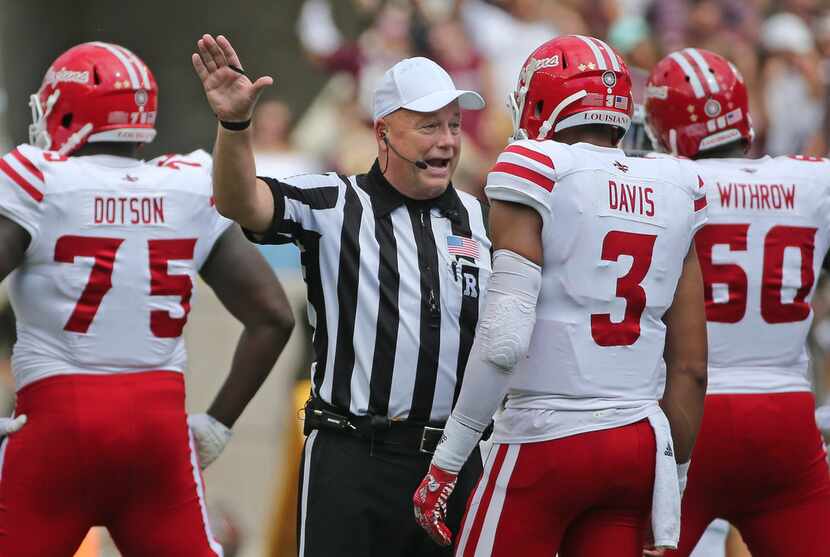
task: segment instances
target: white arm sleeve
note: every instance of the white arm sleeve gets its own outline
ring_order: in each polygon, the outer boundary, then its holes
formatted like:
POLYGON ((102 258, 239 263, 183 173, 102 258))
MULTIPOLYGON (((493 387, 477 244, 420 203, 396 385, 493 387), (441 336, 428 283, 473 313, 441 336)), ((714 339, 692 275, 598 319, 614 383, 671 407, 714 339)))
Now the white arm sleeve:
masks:
POLYGON ((508 250, 497 250, 493 257, 493 270, 488 286, 485 307, 470 354, 458 402, 445 427, 444 434, 433 458, 433 463, 444 470, 457 473, 469 456, 507 392, 512 371, 520 359, 526 357, 535 321, 535 309, 541 285, 541 268, 520 255, 508 250))

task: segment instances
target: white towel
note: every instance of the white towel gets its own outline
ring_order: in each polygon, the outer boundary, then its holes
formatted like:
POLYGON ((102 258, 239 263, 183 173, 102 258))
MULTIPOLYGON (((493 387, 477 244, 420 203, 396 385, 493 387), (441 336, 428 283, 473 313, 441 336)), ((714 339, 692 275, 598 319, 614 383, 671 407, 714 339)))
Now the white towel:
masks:
POLYGON ((651 520, 655 547, 660 548, 676 549, 679 541, 680 531, 681 497, 677 465, 676 464, 670 426, 665 414, 661 410, 647 417, 654 431, 656 443, 656 458, 651 520))

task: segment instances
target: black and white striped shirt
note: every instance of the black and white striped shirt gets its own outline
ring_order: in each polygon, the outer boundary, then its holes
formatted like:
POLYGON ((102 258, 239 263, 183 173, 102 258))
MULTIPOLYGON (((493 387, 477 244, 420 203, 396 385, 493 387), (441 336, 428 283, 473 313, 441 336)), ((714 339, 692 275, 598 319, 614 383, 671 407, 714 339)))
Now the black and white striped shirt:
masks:
POLYGON ((295 243, 299 246, 308 291, 309 319, 314 331, 315 360, 311 372, 313 394, 341 412, 362 416, 369 414, 419 422, 445 422, 456 400, 490 273, 490 243, 486 235, 484 210, 477 199, 450 186, 438 199, 417 202, 404 197, 386 181, 376 162, 368 174, 346 177, 334 173, 298 176, 280 181, 264 177, 274 193, 275 215, 269 231, 252 239, 260 243, 295 243))

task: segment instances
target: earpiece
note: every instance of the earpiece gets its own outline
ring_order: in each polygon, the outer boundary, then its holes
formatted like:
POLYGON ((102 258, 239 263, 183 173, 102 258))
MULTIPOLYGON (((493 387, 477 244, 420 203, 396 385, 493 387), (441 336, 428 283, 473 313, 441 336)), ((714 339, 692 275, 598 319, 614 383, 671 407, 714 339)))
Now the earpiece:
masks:
POLYGON ((429 167, 425 160, 412 160, 405 157, 392 145, 388 139, 387 134, 387 130, 384 129, 381 133, 382 133, 381 138, 387 146, 390 149, 400 158, 412 164, 420 170, 425 170, 429 167))

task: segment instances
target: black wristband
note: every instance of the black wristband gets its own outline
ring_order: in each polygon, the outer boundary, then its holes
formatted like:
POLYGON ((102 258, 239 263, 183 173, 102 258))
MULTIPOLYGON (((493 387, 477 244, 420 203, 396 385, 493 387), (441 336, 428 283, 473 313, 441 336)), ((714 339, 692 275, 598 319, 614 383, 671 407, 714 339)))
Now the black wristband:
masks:
POLYGON ((234 121, 225 121, 219 120, 220 125, 224 128, 233 131, 241 131, 247 129, 251 123, 251 119, 247 119, 249 120, 236 122, 234 121))

